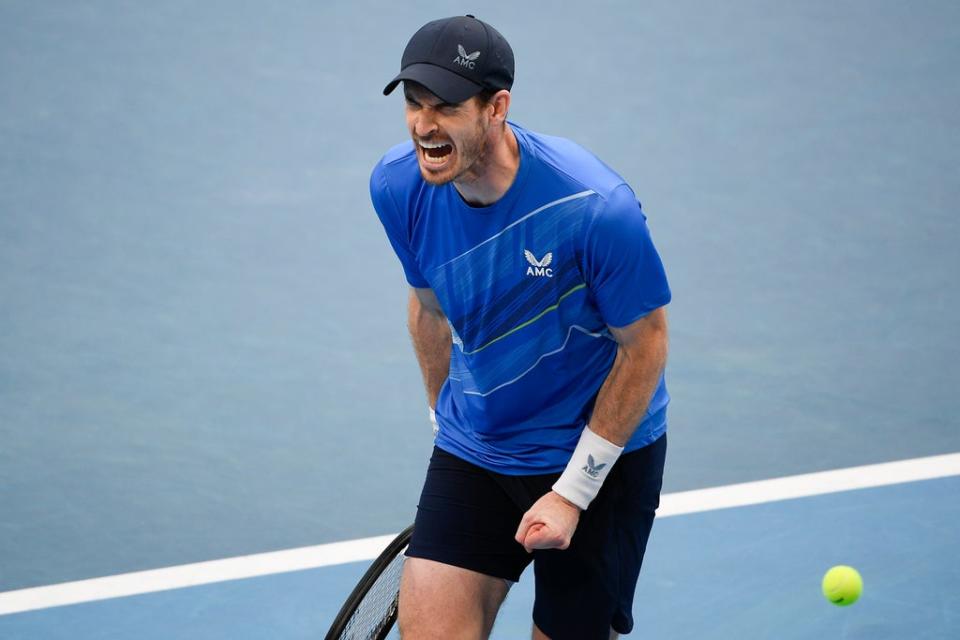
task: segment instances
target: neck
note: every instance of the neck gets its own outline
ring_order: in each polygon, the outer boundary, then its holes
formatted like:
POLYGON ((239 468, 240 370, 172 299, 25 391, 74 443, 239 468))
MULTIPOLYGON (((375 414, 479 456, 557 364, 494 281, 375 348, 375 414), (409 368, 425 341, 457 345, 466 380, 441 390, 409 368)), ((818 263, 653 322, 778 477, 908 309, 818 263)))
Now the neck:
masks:
POLYGON ((519 168, 520 158, 518 141, 510 126, 504 122, 503 129, 490 144, 485 156, 476 164, 481 165, 478 169, 473 169, 466 175, 454 181, 454 186, 465 201, 472 206, 487 206, 496 202, 505 194, 513 183, 519 168))

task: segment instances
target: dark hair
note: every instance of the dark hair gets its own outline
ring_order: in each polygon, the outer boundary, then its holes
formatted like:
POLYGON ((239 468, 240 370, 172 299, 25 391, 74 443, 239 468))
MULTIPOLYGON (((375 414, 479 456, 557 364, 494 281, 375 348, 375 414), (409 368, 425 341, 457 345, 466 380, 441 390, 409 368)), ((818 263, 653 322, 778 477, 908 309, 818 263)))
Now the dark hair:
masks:
POLYGON ((487 103, 491 102, 493 98, 501 89, 485 88, 474 96, 479 99, 481 103, 487 103))

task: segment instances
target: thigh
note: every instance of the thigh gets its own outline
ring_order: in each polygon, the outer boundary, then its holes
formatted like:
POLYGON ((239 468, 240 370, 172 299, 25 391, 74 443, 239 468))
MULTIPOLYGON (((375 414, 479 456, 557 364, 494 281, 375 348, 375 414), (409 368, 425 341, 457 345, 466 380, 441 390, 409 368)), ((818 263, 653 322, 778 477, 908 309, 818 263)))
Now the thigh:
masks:
POLYGON ((401 635, 405 640, 443 639, 448 640, 479 640, 489 637, 497 612, 509 589, 508 581, 468 570, 420 558, 408 558, 405 563, 400 588, 398 621, 401 635))
POLYGON ((421 558, 468 570, 485 575, 516 582, 531 559, 514 537, 522 512, 498 484, 491 473, 435 447, 418 505, 413 536, 406 555, 411 558, 421 558))
POLYGON ((519 509, 507 496, 489 472, 435 447, 418 505, 413 535, 406 554, 407 558, 401 583, 399 621, 403 638, 415 640, 427 638, 484 638, 488 635, 498 610, 512 582, 516 581, 532 559, 513 538, 521 515, 519 509))
POLYGON ((629 633, 633 626, 632 609, 633 597, 646 545, 659 501, 667 439, 665 435, 652 444, 623 456, 616 464, 598 496, 582 516, 570 547, 566 551, 552 550, 535 552, 536 596, 534 608, 534 622, 552 640, 577 639, 609 639, 611 628, 620 633, 629 633))

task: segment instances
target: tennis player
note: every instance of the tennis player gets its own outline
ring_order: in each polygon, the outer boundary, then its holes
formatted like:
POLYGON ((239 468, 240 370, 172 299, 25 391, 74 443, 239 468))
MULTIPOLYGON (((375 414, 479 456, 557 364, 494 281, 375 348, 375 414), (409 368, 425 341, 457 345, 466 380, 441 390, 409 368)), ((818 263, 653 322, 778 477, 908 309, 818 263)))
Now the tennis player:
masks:
POLYGON ((509 588, 532 560, 535 570, 534 638, 588 640, 630 633, 634 591, 659 498, 666 445, 666 408, 669 400, 663 378, 667 349, 666 306, 672 295, 635 194, 620 176, 583 148, 567 140, 539 134, 507 120, 514 74, 514 52, 499 31, 470 15, 429 22, 414 34, 402 55, 401 72, 386 85, 385 95, 403 83, 406 121, 412 140, 390 149, 371 173, 372 201, 410 284, 409 326, 437 433, 420 500, 401 585, 399 623, 404 640, 486 638, 509 588))

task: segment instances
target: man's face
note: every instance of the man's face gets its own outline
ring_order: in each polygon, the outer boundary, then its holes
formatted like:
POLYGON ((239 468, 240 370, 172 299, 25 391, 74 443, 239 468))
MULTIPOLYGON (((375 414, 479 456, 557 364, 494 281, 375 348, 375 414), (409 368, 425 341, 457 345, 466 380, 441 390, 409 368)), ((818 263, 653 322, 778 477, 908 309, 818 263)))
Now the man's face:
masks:
POLYGON ((434 185, 440 185, 455 180, 474 177, 482 173, 489 126, 489 114, 478 99, 472 98, 458 104, 448 104, 421 86, 407 81, 404 85, 406 122, 415 145, 421 173, 425 181, 434 185))

